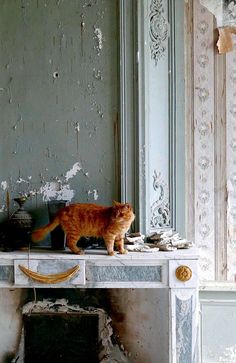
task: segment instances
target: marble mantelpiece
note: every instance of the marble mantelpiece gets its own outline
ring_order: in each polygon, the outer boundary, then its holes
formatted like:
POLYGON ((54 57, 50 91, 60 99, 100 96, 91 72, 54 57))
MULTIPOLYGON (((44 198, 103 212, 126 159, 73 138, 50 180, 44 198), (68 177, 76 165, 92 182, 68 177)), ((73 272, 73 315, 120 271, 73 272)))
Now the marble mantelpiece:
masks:
POLYGON ((60 288, 159 288, 168 289, 169 299, 169 344, 170 354, 169 363, 198 363, 198 357, 198 273, 197 267, 198 257, 198 252, 193 248, 186 250, 180 250, 169 252, 130 252, 126 255, 108 256, 105 250, 87 250, 85 255, 74 255, 69 251, 55 252, 48 250, 39 250, 7 252, 0 252, 0 288, 39 288, 43 287, 60 288), (77 265, 81 266, 78 273, 69 280, 55 284, 46 284, 37 282, 28 277, 20 270, 19 265, 23 266, 33 271, 44 275, 61 273, 77 265), (176 272, 179 267, 184 268, 184 273, 179 276, 176 272), (190 270, 190 275, 185 279, 187 275, 190 270))
MULTIPOLYGON (((17 251, 11 252, 0 252, 0 287, 45 287, 45 284, 35 282, 25 276, 23 272, 19 269, 19 265, 22 265, 29 269, 46 275, 56 273, 62 272, 76 265, 80 264, 80 270, 77 275, 70 280, 59 284, 60 287, 73 287, 104 288, 108 287, 125 288, 156 288, 175 287, 188 288, 197 286, 197 254, 195 249, 180 250, 169 252, 130 252, 125 255, 116 254, 115 256, 108 256, 105 250, 89 250, 83 255, 79 255, 71 254, 70 251, 55 252, 48 250, 17 251), (175 275, 175 269, 181 265, 187 265, 192 271, 192 276, 190 280, 185 282, 178 280, 175 275)), ((58 284, 54 284, 49 287, 58 287, 58 284)))

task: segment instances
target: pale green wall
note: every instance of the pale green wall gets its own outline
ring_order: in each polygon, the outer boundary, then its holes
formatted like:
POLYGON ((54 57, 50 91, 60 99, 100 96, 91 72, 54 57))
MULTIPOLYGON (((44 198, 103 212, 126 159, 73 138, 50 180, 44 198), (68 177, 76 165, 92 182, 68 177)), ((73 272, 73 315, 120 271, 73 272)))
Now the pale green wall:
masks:
POLYGON ((200 319, 201 359, 201 363, 218 363, 222 362, 227 363, 235 363, 236 359, 236 337, 235 339, 236 331, 236 291, 200 291, 200 319))

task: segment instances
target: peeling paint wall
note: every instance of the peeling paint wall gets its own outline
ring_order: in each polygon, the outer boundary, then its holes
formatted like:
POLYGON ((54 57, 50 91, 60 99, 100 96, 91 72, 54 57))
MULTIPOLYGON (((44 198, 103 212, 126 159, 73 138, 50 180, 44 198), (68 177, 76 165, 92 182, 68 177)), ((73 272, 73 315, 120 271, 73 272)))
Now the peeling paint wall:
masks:
MULTIPOLYGON (((112 200, 117 198, 118 190, 115 150, 116 141, 114 134, 114 126, 117 122, 118 106, 118 26, 117 1, 102 0, 60 1, 36 0, 38 1, 2 0, 1 4, 0 23, 0 50, 1 54, 0 65, 0 103, 1 107, 0 162, 0 219, 6 217, 8 208, 7 193, 10 193, 10 201, 20 193, 34 195, 27 204, 28 208, 40 210, 45 202, 52 199, 65 199, 71 201, 94 202, 110 204, 112 200)), ((43 218, 44 211, 37 218, 43 218)), ((10 210, 14 209, 11 202, 10 210)))
MULTIPOLYGON (((93 202, 108 204, 114 199, 118 199, 117 156, 115 152, 118 140, 114 130, 117 126, 119 97, 118 64, 118 8, 116 0, 82 0, 78 1, 48 0, 2 0, 0 16, 0 104, 1 110, 0 155, 0 222, 8 216, 8 209, 12 212, 16 207, 11 200, 21 194, 34 194, 25 207, 33 212, 38 224, 42 223, 47 214, 46 201, 53 199, 67 199, 71 201, 93 202)), ((0 343, 0 363, 9 361, 8 357, 16 351, 21 330, 21 312, 19 307, 23 305, 26 291, 20 289, 13 291, 2 289, 0 295, 0 329, 2 333, 0 343)))

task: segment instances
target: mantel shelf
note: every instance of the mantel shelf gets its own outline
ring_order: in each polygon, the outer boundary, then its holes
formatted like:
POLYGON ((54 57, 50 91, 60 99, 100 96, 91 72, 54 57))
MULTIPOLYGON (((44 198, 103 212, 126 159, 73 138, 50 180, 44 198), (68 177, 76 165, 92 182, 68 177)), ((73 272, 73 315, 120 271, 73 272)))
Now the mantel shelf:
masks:
POLYGON ((117 253, 113 256, 109 256, 104 248, 104 250, 95 249, 97 250, 86 250, 84 255, 80 255, 72 254, 70 250, 60 251, 54 251, 46 248, 44 249, 33 249, 29 251, 0 252, 0 263, 4 260, 27 259, 36 259, 59 260, 104 260, 109 261, 126 260, 124 261, 133 260, 163 260, 194 259, 198 259, 198 253, 197 249, 193 248, 187 249, 181 249, 174 251, 166 252, 162 251, 154 252, 130 252, 124 255, 117 253))

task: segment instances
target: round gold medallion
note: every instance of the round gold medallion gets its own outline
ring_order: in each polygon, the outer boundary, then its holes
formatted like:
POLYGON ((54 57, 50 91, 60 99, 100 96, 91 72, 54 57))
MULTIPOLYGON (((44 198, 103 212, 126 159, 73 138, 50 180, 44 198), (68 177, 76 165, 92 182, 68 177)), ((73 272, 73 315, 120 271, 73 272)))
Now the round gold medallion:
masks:
POLYGON ((179 266, 176 270, 175 274, 177 279, 183 282, 185 282, 191 279, 192 275, 192 271, 188 266, 182 265, 180 266, 179 266))

